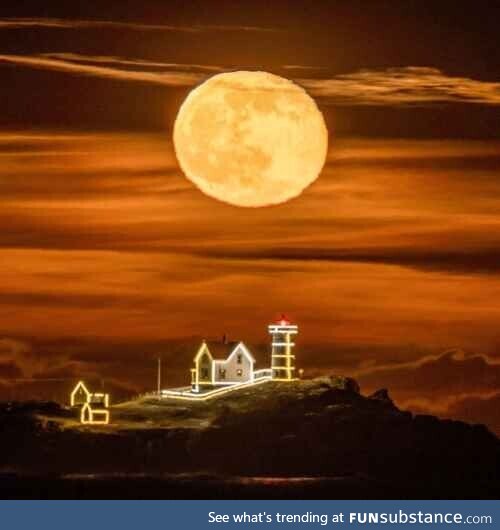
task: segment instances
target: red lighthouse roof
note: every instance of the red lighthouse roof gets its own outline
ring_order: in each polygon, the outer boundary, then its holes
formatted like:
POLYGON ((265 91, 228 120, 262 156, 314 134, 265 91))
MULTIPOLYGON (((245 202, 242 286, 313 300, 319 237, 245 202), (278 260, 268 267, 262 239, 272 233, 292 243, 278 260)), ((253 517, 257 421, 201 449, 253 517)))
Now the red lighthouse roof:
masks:
POLYGON ((278 325, 283 326, 287 326, 291 324, 290 320, 289 320, 283 313, 276 323, 278 325))

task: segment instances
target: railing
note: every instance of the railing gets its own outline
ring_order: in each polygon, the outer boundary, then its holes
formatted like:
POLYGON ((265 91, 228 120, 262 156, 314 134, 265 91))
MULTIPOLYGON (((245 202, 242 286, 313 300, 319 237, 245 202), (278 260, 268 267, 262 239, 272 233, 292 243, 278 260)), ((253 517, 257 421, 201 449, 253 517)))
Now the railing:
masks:
POLYGON ((272 374, 272 370, 270 369, 262 369, 254 371, 254 381, 255 381, 266 378, 271 378, 272 374))
POLYGON ((203 392, 199 394, 190 391, 174 390, 164 390, 161 392, 160 399, 165 397, 183 400, 199 401, 203 401, 243 388, 262 384, 270 380, 271 376, 262 376, 260 379, 226 386, 203 392))

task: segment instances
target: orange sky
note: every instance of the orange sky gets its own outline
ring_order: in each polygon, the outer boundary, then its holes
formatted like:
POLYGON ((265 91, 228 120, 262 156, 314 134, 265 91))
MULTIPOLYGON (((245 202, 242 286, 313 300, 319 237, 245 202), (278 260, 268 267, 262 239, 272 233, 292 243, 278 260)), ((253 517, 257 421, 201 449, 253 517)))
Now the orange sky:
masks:
POLYGON ((12 378, 98 376, 132 391, 149 389, 154 381, 154 357, 163 353, 165 378, 174 385, 186 381, 196 340, 227 335, 253 344, 261 367, 268 361, 266 323, 282 311, 290 315, 301 326, 298 361, 307 374, 337 372, 358 377, 366 391, 389 383, 399 401, 454 415, 467 417, 471 399, 497 399, 500 380, 499 357, 500 283, 499 142, 485 141, 333 139, 323 175, 299 198, 281 206, 258 209, 240 209, 206 198, 180 174, 167 134, 12 132, 0 133, 1 252, 0 313, 0 370, 6 396, 12 390, 12 378), (443 379, 442 392, 424 383, 434 377, 443 379), (467 353, 441 356, 448 349, 463 349, 467 353), (434 376, 417 377, 422 369, 434 376), (444 381, 451 376, 455 382, 451 387, 444 381))

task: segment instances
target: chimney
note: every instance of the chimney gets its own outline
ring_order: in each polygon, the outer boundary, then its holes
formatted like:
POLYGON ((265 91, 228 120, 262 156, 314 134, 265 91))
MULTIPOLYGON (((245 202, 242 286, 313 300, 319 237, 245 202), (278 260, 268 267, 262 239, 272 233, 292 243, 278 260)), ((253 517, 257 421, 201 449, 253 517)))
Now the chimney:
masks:
POLYGON ((228 338, 226 333, 224 333, 222 338, 222 342, 225 346, 228 342, 228 338))

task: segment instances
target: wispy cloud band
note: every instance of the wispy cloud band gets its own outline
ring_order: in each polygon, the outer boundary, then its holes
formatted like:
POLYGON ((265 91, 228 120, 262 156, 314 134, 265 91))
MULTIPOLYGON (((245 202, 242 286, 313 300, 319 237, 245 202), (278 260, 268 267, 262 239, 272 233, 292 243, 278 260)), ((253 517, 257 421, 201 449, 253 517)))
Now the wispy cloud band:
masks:
POLYGON ((500 104, 500 83, 472 79, 464 77, 452 77, 435 68, 409 66, 379 70, 364 70, 327 79, 302 79, 296 80, 305 86, 316 96, 328 99, 338 103, 351 103, 371 105, 390 105, 421 104, 439 102, 479 103, 483 104, 496 105, 500 104))
POLYGON ((191 86, 199 82, 207 76, 206 74, 194 73, 187 68, 183 71, 179 69, 159 72, 154 72, 142 70, 128 70, 110 66, 103 66, 100 61, 94 61, 95 64, 89 64, 89 58, 85 56, 80 56, 80 60, 84 60, 85 63, 53 58, 47 56, 33 55, 0 55, 0 63, 12 64, 39 69, 55 71, 125 81, 129 81, 163 85, 170 86, 191 86))
POLYGON ((151 69, 155 69, 160 68, 170 70, 195 71, 210 73, 224 72, 226 69, 220 66, 195 64, 185 64, 172 62, 152 61, 141 59, 136 59, 124 58, 113 56, 101 55, 97 56, 83 55, 72 53, 45 53, 40 56, 53 59, 81 63, 81 62, 93 64, 97 64, 131 66, 138 66, 151 69))
POLYGON ((98 20, 75 20, 59 18, 19 18, 6 18, 0 19, 0 28, 11 29, 41 28, 56 29, 98 29, 102 28, 148 32, 151 31, 159 32, 166 31, 194 33, 206 31, 238 31, 261 32, 271 32, 282 31, 276 28, 270 28, 253 26, 237 25, 192 25, 186 26, 171 24, 152 24, 120 21, 98 20))
MULTIPOLYGON (((410 66, 380 70, 366 70, 334 76, 330 78, 299 78, 295 80, 325 104, 348 105, 397 106, 406 105, 424 105, 438 103, 471 103, 496 106, 500 104, 500 83, 460 77, 452 77, 435 68, 410 66)), ((18 55, 6 54, 0 55, 0 63, 12 64, 26 67, 119 80, 180 87, 196 85, 212 74, 236 69, 215 65, 185 64, 108 56, 90 56, 71 53, 48 53, 39 55, 18 55)))

